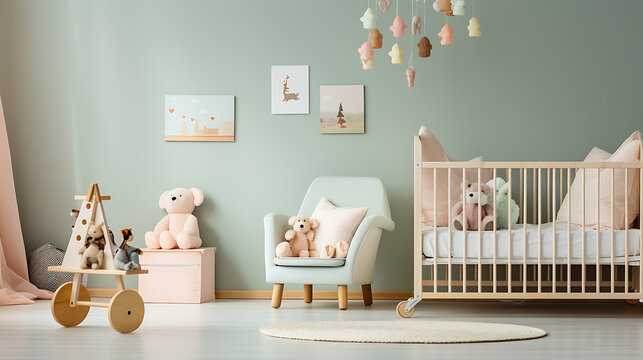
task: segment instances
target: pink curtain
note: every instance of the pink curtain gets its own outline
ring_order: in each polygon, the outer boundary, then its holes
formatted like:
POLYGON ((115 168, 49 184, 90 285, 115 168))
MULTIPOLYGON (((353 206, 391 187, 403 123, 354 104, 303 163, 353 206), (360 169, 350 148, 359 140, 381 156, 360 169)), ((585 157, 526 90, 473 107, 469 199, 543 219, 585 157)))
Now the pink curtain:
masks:
POLYGON ((38 289, 29 282, 25 249, 21 230, 11 162, 10 151, 1 98, 0 99, 0 193, 2 197, 0 203, 0 305, 31 304, 34 298, 50 299, 52 296, 51 292, 38 289))

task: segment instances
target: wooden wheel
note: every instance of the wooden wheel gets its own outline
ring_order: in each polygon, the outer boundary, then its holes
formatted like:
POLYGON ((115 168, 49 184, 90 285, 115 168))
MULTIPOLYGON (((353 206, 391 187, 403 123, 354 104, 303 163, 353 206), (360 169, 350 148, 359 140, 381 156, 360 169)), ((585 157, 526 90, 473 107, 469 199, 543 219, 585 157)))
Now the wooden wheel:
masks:
POLYGON ((628 299, 626 300, 628 304, 633 305, 638 305, 639 303, 639 299, 628 299))
POLYGON ((406 318, 410 318, 414 313, 414 308, 413 308, 408 312, 404 311, 406 310, 404 309, 408 302, 409 301, 403 301, 398 304, 396 309, 397 313, 400 317, 406 318))
POLYGON ((128 333, 137 329, 143 321, 145 309, 144 306, 144 302, 136 290, 126 289, 118 292, 111 300, 108 309, 108 318, 111 325, 116 331, 123 333, 128 333))
MULTIPOLYGON (((62 285, 58 288, 53 296, 51 303, 51 312, 56 322, 65 327, 72 327, 81 323, 86 317, 89 311, 89 306, 79 306, 71 307, 70 305, 73 283, 69 282, 62 285)), ((79 293, 78 300, 83 301, 90 301, 91 299, 88 291, 82 284, 78 284, 79 288, 78 295, 79 293)))

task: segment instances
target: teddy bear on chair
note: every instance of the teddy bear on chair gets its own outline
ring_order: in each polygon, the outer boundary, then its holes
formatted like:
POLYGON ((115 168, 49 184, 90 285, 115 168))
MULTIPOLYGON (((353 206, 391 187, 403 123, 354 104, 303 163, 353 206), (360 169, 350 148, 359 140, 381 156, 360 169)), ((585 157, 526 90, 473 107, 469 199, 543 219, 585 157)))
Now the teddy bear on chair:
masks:
POLYGON ((463 224, 466 220, 466 230, 493 230, 494 222, 494 210, 488 202, 488 196, 491 190, 489 186, 484 183, 481 187, 478 183, 467 184, 467 188, 463 195, 463 199, 457 202, 452 209, 452 214, 454 226, 457 230, 463 230, 463 224), (466 209, 466 219, 463 219, 463 213, 466 209), (480 215, 477 214, 480 210, 480 215))
POLYGON ((319 257, 319 254, 315 251, 315 247, 313 242, 315 234, 314 229, 318 227, 318 222, 314 219, 310 219, 304 216, 293 216, 289 218, 288 223, 292 228, 285 233, 285 238, 287 241, 282 242, 277 245, 276 252, 276 257, 319 257))
POLYGON ((179 248, 184 249, 199 248, 202 243, 199 232, 197 219, 192 213, 195 207, 203 204, 204 196, 202 191, 196 188, 187 189, 183 188, 177 188, 172 190, 163 192, 159 200, 159 207, 166 210, 168 214, 157 223, 154 230, 145 234, 145 242, 148 248, 153 249, 168 249, 179 248))

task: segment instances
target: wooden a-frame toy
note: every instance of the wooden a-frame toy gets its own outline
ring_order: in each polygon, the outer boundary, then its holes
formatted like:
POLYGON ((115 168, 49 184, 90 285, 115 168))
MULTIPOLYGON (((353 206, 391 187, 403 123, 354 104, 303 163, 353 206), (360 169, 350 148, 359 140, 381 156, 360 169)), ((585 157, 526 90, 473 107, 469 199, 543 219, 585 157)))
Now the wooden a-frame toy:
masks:
POLYGON ((101 195, 97 184, 92 184, 87 195, 76 195, 74 199, 83 201, 61 266, 50 266, 48 271, 67 272, 74 273, 73 282, 61 285, 56 291, 52 300, 51 310, 54 318, 58 323, 66 327, 72 327, 81 323, 86 317, 91 306, 108 308, 108 321, 114 329, 122 333, 128 333, 137 329, 142 322, 144 315, 144 302, 136 290, 125 289, 122 275, 129 275, 146 274, 148 270, 119 270, 114 267, 113 240, 110 236, 102 202, 112 197, 101 195), (81 255, 77 251, 85 245, 90 224, 92 221, 96 223, 103 221, 103 232, 107 240, 104 249, 104 257, 102 267, 98 269, 81 269, 81 255), (84 274, 112 275, 116 278, 116 289, 87 289, 81 284, 84 274), (91 296, 111 298, 110 302, 99 302, 91 301, 91 296))

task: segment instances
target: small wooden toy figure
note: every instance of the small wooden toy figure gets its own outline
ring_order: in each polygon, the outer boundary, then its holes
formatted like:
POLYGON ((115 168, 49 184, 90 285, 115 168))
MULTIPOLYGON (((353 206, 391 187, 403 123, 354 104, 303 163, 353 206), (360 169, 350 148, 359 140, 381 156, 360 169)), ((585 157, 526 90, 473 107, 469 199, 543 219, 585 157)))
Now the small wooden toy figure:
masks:
POLYGON ((360 55, 360 59, 362 62, 364 71, 365 70, 369 70, 374 68, 374 51, 373 51, 371 43, 367 41, 367 42, 363 43, 361 47, 357 50, 360 55))
POLYGON ((478 19, 476 17, 472 17, 467 28, 469 32, 469 37, 481 37, 481 33, 480 26, 478 19))
POLYGON ((379 7, 381 11, 385 13, 389 11, 391 4, 391 0, 379 0, 378 3, 378 7, 379 7))
POLYGON ((407 83, 408 81, 408 87, 414 87, 415 71, 413 67, 411 66, 409 66, 406 71, 407 83))
POLYGON ((119 229, 123 237, 123 241, 120 246, 116 248, 114 256, 114 264, 117 269, 126 270, 135 270, 140 269, 140 264, 138 256, 143 252, 139 249, 127 244, 129 242, 133 241, 132 228, 119 229))
POLYGON ((367 8, 367 9, 364 14, 360 19, 360 20, 363 24, 363 28, 366 29, 372 29, 376 28, 376 21, 377 17, 371 8, 367 8))
POLYGON ((393 33, 393 36, 397 38, 402 37, 404 36, 404 32, 408 27, 407 25, 400 16, 396 16, 393 23, 389 28, 393 33))
POLYGON ((412 17, 412 35, 420 35, 421 33, 421 21, 420 16, 416 15, 412 17))
POLYGON ((394 44, 391 50, 390 50, 388 54, 391 58, 391 63, 396 64, 402 64, 404 60, 403 50, 399 44, 394 44))
POLYGON ((418 56, 424 58, 430 57, 431 53, 432 46, 429 39, 425 36, 423 36, 420 40, 417 45, 418 47, 418 56))
POLYGON ((454 33, 452 28, 449 24, 445 24, 442 28, 438 35, 441 39, 440 45, 449 45, 453 44, 453 37, 454 33))
POLYGON ((93 220, 90 224, 85 245, 78 250, 78 254, 82 255, 80 265, 80 269, 90 269, 96 270, 103 267, 104 250, 106 242, 102 228, 104 222, 94 223, 93 220))
POLYGON ((453 11, 453 15, 458 16, 462 16, 466 15, 466 6, 467 4, 465 0, 454 0, 453 3, 452 9, 453 11))
POLYGON ((369 36, 369 41, 373 49, 378 49, 382 48, 382 42, 383 36, 379 31, 378 29, 374 29, 370 31, 369 36))

